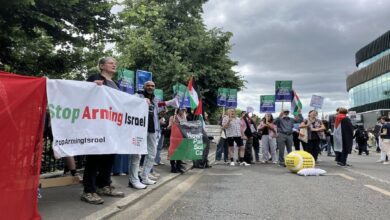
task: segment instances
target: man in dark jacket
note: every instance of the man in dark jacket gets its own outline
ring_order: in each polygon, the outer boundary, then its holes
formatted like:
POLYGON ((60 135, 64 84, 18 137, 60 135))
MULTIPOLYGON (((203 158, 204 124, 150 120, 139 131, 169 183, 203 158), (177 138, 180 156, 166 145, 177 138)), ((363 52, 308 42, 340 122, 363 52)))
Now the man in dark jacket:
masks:
POLYGON ((359 153, 359 155, 362 155, 362 152, 365 152, 367 156, 369 153, 367 149, 368 134, 367 132, 362 125, 359 125, 356 130, 354 137, 358 145, 359 153))

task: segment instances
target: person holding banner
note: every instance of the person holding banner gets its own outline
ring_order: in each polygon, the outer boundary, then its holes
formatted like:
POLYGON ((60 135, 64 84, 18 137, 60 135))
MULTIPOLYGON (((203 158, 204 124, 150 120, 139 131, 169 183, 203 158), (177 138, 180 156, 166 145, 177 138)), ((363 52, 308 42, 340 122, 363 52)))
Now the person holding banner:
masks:
MULTIPOLYGON (((81 196, 81 200, 93 204, 102 204, 104 201, 99 195, 111 196, 116 197, 124 197, 124 192, 115 191, 111 184, 111 172, 113 165, 115 156, 113 153, 108 155, 86 155, 86 162, 83 179, 84 192, 81 196)), ((110 87, 114 89, 119 89, 117 85, 113 80, 113 76, 116 71, 116 60, 111 57, 106 57, 99 60, 98 65, 99 71, 100 69, 100 74, 93 75, 88 78, 87 81, 96 83, 98 85, 104 85, 110 87)))
MULTIPOLYGON (((157 135, 160 130, 160 125, 158 115, 159 111, 161 111, 159 104, 161 105, 154 95, 155 85, 154 81, 148 81, 144 83, 144 89, 141 94, 138 94, 139 97, 145 99, 149 106, 148 126, 147 143, 147 149, 148 153, 146 156, 144 163, 144 168, 141 175, 142 183, 146 185, 152 185, 156 183, 156 181, 150 179, 149 176, 153 167, 155 160, 157 148, 157 135)), ((165 101, 164 104, 165 107, 165 101)))
POLYGON ((301 109, 298 109, 298 115, 294 118, 290 118, 289 115, 290 111, 287 109, 283 109, 278 118, 274 121, 277 126, 277 145, 279 152, 279 166, 281 166, 285 167, 284 159, 284 155, 285 149, 286 148, 288 153, 292 152, 293 139, 292 134, 294 126, 294 123, 300 123, 304 120, 301 114, 301 109))
POLYGON ((157 151, 157 135, 160 129, 160 123, 158 117, 158 101, 155 97, 154 93, 155 85, 153 81, 148 81, 144 83, 143 91, 137 95, 141 98, 145 99, 149 106, 148 122, 147 129, 147 154, 143 163, 144 168, 140 178, 139 174, 141 155, 131 155, 130 157, 129 166, 130 174, 128 186, 132 188, 139 189, 146 189, 148 185, 152 185, 157 182, 149 178, 149 174, 151 173, 154 163, 157 151))
POLYGON ((241 131, 241 120, 236 115, 235 109, 229 109, 228 112, 228 116, 224 116, 222 123, 223 129, 225 129, 229 148, 229 151, 230 165, 233 166, 235 165, 234 160, 234 143, 236 143, 239 148, 239 159, 240 165, 246 166, 250 166, 251 165, 245 162, 244 161, 245 148, 243 143, 242 136, 244 136, 241 131))
MULTIPOLYGON (((179 124, 182 122, 187 121, 187 116, 185 107, 181 109, 176 109, 175 112, 174 116, 171 116, 169 120, 169 126, 168 124, 169 129, 171 129, 174 123, 179 124)), ((184 173, 185 169, 184 165, 183 167, 183 162, 180 160, 170 160, 171 169, 171 173, 176 173, 181 172, 179 173, 184 173)))

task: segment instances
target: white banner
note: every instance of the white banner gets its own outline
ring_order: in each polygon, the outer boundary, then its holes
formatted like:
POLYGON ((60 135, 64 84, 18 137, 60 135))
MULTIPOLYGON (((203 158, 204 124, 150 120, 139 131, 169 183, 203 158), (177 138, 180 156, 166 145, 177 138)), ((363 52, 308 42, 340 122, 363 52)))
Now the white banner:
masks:
POLYGON ((53 149, 56 158, 77 155, 102 154, 147 154, 147 148, 148 105, 145 100, 129 94, 104 86, 99 86, 94 83, 68 80, 47 80, 47 87, 48 105, 51 117, 51 125, 54 138, 53 143, 53 149))

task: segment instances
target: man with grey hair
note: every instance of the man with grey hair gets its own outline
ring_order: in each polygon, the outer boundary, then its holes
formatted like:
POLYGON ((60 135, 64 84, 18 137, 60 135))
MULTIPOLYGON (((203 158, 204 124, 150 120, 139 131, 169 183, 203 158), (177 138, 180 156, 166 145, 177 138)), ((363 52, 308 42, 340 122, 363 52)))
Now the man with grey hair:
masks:
POLYGON ((284 156, 285 148, 286 148, 288 153, 292 152, 293 139, 292 135, 294 126, 294 123, 300 123, 304 120, 303 119, 300 108, 298 111, 299 114, 294 118, 290 118, 289 115, 290 111, 287 109, 283 109, 279 116, 275 121, 275 123, 277 126, 277 133, 278 131, 277 140, 277 147, 279 151, 279 166, 284 166, 285 168, 284 156))

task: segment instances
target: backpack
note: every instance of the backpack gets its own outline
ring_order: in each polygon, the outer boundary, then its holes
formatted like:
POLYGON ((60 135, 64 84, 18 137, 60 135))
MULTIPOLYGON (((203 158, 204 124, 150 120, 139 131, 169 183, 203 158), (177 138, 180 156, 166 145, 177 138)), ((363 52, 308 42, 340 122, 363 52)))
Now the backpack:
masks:
POLYGON ((364 142, 368 140, 369 139, 367 131, 363 130, 358 130, 356 136, 356 140, 360 142, 364 142))

